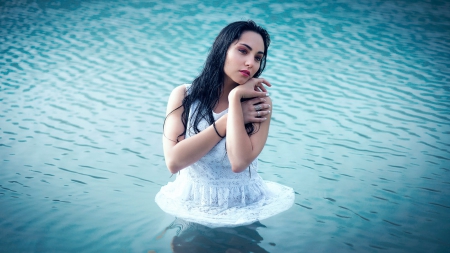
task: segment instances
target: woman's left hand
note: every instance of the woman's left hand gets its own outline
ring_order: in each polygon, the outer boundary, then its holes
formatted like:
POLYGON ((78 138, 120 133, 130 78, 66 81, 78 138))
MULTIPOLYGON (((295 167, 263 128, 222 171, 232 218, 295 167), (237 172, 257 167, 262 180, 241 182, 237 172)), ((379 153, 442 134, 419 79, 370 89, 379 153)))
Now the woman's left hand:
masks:
POLYGON ((258 98, 254 98, 241 102, 241 105, 244 118, 244 124, 251 123, 258 123, 262 122, 266 120, 265 116, 269 114, 271 109, 269 104, 266 103, 266 99, 261 97, 256 97, 258 98))

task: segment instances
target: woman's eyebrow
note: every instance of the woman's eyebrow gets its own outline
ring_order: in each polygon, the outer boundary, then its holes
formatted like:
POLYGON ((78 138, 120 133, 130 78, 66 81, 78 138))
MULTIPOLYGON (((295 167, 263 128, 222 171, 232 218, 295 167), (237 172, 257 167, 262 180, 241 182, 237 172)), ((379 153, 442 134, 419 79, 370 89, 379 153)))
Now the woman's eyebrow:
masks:
MULTIPOLYGON (((239 43, 242 45, 246 47, 251 51, 252 51, 252 48, 248 45, 244 43, 239 43)), ((264 56, 264 52, 260 51, 259 50, 258 54, 263 54, 264 56)))

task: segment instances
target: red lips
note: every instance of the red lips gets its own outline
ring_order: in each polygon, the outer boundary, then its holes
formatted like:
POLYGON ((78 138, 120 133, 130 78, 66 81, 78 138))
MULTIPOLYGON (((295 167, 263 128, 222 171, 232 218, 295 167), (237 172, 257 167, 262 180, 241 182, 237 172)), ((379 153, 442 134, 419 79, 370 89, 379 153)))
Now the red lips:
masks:
POLYGON ((247 70, 240 70, 240 72, 246 76, 250 76, 250 72, 247 70))

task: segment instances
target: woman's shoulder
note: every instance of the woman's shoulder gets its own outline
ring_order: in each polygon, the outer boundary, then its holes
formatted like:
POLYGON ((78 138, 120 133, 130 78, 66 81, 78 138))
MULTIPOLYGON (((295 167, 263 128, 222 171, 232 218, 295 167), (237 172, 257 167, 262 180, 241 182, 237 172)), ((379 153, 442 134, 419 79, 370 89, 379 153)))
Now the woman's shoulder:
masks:
POLYGON ((180 97, 184 98, 187 94, 187 92, 190 86, 190 84, 183 84, 178 86, 173 89, 170 96, 173 97, 180 97))
POLYGON ((171 93, 169 99, 169 105, 172 105, 169 107, 173 107, 175 108, 179 106, 182 102, 185 97, 186 97, 187 93, 186 93, 188 89, 187 85, 183 85, 185 84, 181 85, 180 85, 174 88, 171 93))
POLYGON ((189 90, 191 86, 191 84, 183 84, 178 86, 173 89, 171 94, 174 95, 181 95, 185 96, 188 91, 189 93, 189 90))

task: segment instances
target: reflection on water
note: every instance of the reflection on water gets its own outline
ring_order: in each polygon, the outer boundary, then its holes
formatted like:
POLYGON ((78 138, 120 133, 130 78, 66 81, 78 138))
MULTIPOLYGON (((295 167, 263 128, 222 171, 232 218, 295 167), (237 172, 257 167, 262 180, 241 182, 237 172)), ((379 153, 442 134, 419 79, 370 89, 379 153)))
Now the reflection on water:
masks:
POLYGON ((273 116, 268 141, 259 161, 261 177, 295 188, 295 205, 286 212, 263 221, 265 228, 236 230, 208 230, 208 242, 224 245, 219 239, 223 237, 235 241, 249 239, 252 245, 270 252, 295 252, 312 249, 316 252, 354 251, 359 252, 445 252, 449 247, 447 236, 450 232, 450 54, 450 3, 446 1, 412 1, 338 0, 333 2, 252 0, 244 2, 222 1, 191 2, 182 0, 164 1, 67 1, 13 0, 0 2, 0 250, 10 252, 104 252, 141 252, 149 248, 159 253, 170 251, 170 244, 191 247, 189 238, 206 243, 202 230, 188 229, 172 242, 171 229, 161 238, 156 238, 174 219, 161 211, 153 200, 160 187, 173 179, 165 166, 161 144, 165 106, 172 87, 192 81, 199 71, 215 36, 229 22, 251 18, 268 29, 273 39, 264 76, 272 83, 273 116))
POLYGON ((259 245, 258 245, 263 239, 256 229, 266 227, 258 221, 250 225, 233 228, 211 228, 195 223, 185 221, 181 219, 177 218, 157 237, 159 239, 164 236, 167 230, 173 229, 176 231, 171 241, 171 248, 173 252, 195 253, 202 252, 225 252, 223 253, 240 252, 245 253, 253 252, 257 253, 264 252, 268 252, 259 245))

